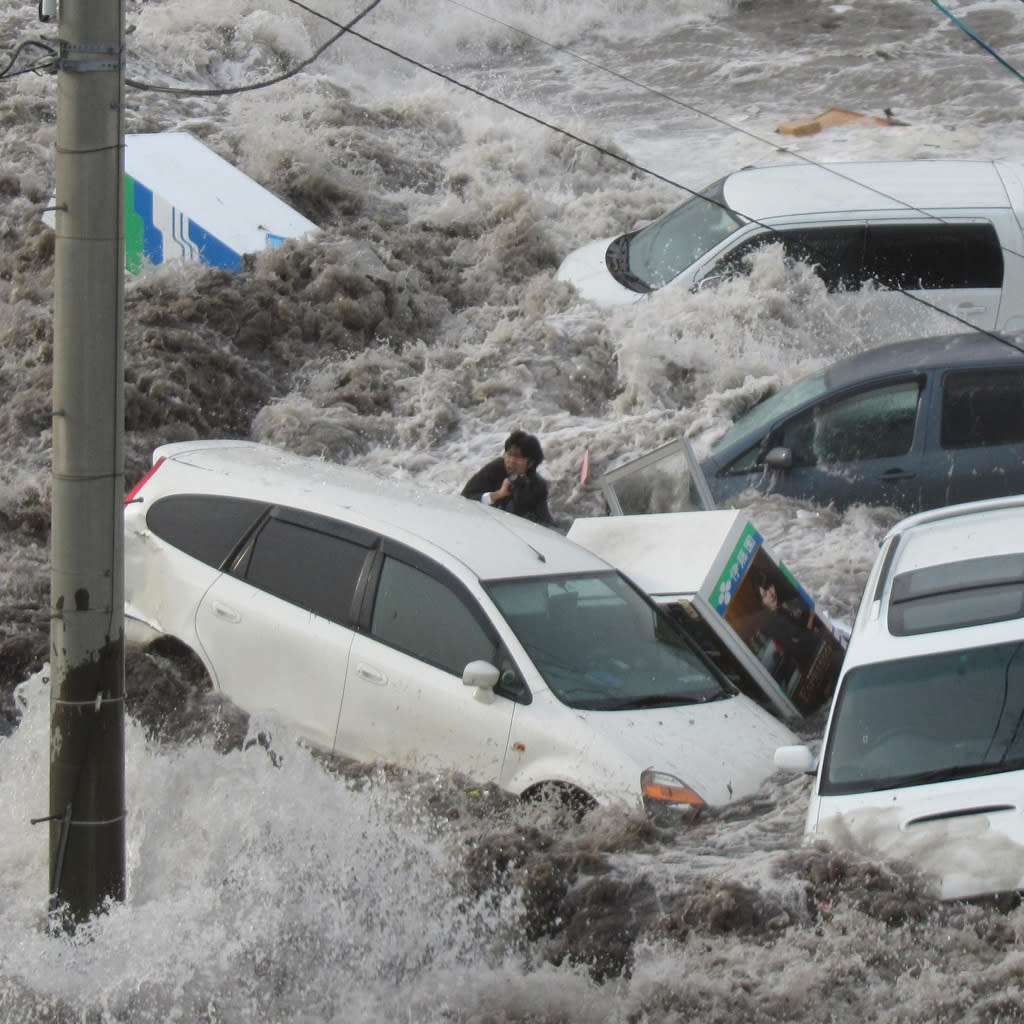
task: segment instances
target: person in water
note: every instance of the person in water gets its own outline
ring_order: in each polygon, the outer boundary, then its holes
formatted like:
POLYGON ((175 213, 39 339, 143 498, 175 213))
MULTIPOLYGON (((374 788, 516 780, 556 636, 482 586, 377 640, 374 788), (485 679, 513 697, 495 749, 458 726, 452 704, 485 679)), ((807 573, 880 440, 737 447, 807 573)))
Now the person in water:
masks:
POLYGON ((548 484, 536 471, 544 457, 540 442, 536 437, 522 430, 514 430, 506 440, 502 456, 489 462, 472 476, 460 493, 465 497, 547 526, 555 525, 548 506, 548 484))

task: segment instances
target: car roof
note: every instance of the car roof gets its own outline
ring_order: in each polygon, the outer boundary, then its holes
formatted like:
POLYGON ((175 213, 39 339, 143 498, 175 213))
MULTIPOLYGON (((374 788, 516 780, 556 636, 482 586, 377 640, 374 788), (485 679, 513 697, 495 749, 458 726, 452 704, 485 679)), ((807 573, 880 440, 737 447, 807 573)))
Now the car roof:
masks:
POLYGON ((153 500, 171 493, 210 493, 250 498, 330 516, 406 543, 429 554, 449 554, 483 580, 611 570, 608 563, 551 529, 453 494, 436 493, 410 481, 387 480, 355 468, 301 456, 266 445, 244 441, 196 441, 163 445, 153 452, 153 462, 173 463, 178 472, 155 471, 145 492, 153 500))
POLYGON ((755 221, 794 216, 865 211, 920 209, 1019 208, 1022 168, 1014 164, 965 160, 911 160, 820 164, 802 163, 743 169, 727 176, 723 184, 725 201, 732 209, 755 221))
POLYGON ((961 334, 936 336, 897 341, 859 352, 836 362, 825 370, 825 382, 828 390, 836 390, 875 377, 886 376, 903 371, 911 372, 940 368, 951 368, 971 366, 1003 365, 1024 359, 1024 352, 1018 345, 1024 346, 1024 341, 1005 338, 983 332, 970 332, 961 334))
MULTIPOLYGON (((1024 638, 1024 619, 1018 618, 900 636, 892 635, 889 626, 889 609, 893 593, 893 581, 915 571, 984 559, 1010 562, 1010 556, 1024 556, 1024 494, 934 509, 903 519, 883 539, 880 554, 872 570, 852 632, 843 671, 858 665, 1024 638)), ((963 585, 964 592, 972 585, 968 578, 963 585)))

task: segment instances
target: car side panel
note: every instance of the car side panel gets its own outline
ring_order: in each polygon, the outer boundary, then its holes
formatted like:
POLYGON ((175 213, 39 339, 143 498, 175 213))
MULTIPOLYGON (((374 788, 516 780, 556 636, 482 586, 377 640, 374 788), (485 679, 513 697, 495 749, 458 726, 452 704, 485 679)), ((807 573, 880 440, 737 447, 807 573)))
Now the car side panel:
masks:
POLYGON ((334 745, 335 753, 365 761, 387 761, 422 770, 458 770, 481 782, 500 782, 515 703, 489 691, 463 685, 461 678, 360 633, 352 642, 344 699, 334 745))
POLYGON ((347 662, 353 636, 352 631, 254 587, 225 573, 207 591, 196 612, 196 631, 208 662, 215 668, 217 684, 226 695, 248 711, 287 708, 286 716, 306 740, 325 750, 332 750, 344 687, 347 662))
POLYGON ((158 633, 175 637, 191 647, 198 646, 194 629, 195 611, 204 594, 220 574, 218 570, 186 554, 160 538, 147 528, 142 505, 128 507, 125 512, 125 615, 144 623, 158 633))

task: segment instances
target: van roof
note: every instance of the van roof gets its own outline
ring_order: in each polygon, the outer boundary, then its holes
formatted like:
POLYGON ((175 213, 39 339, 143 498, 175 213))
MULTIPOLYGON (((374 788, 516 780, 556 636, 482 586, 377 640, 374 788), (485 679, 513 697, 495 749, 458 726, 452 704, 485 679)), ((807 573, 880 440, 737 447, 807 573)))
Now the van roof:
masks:
MULTIPOLYGON (((1018 618, 895 637, 889 630, 889 609, 895 579, 921 570, 954 564, 972 565, 975 576, 982 565, 1003 565, 1008 572, 1024 553, 1024 494, 939 508, 908 517, 891 529, 882 542, 881 567, 872 572, 855 624, 844 672, 855 665, 909 657, 923 654, 1024 638, 1024 620, 1018 618)), ((984 579, 961 577, 964 588, 985 583, 984 579)))
POLYGON ((855 353, 833 364, 824 371, 826 383, 830 389, 838 389, 862 383, 874 376, 884 376, 903 371, 910 373, 939 367, 943 368, 1003 366, 1016 362, 1024 363, 1024 343, 1007 336, 1004 341, 1000 336, 984 332, 967 332, 962 334, 933 336, 891 342, 855 353))
POLYGON ((254 442, 226 440, 179 442, 158 447, 152 459, 172 461, 179 471, 173 476, 156 472, 147 491, 157 497, 167 493, 211 493, 251 498, 331 516, 424 549, 422 542, 457 559, 481 580, 610 570, 609 564, 555 531, 503 511, 492 509, 457 495, 433 492, 412 482, 385 480, 364 471, 314 458, 308 458, 254 442))
POLYGON ((723 196, 730 207, 747 218, 757 221, 812 214, 836 214, 886 210, 968 210, 974 208, 1020 208, 1022 168, 1014 164, 964 160, 925 160, 819 164, 805 163, 743 169, 726 176, 723 196))

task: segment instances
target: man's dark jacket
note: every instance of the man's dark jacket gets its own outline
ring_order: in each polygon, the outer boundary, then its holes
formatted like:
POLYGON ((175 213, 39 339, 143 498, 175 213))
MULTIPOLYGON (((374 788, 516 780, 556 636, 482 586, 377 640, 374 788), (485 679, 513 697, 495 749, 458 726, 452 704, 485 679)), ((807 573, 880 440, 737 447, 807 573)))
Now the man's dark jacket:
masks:
MULTIPOLYGON (((547 526, 553 526, 554 522, 548 507, 548 487, 546 481, 533 468, 513 482, 511 495, 506 499, 494 502, 492 506, 547 526)), ((479 502, 484 493, 494 492, 500 488, 507 475, 503 458, 499 457, 486 465, 471 477, 461 492, 463 496, 479 502)))

